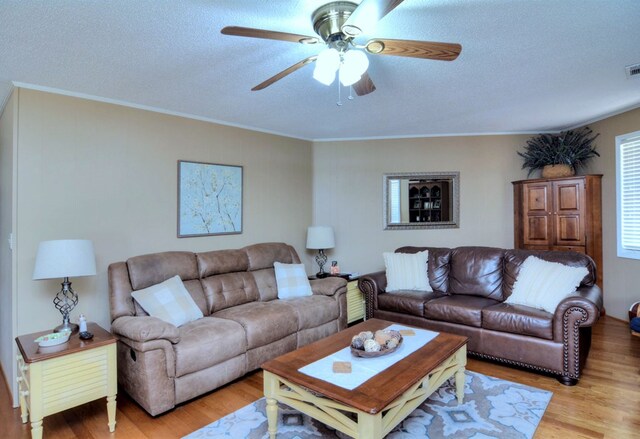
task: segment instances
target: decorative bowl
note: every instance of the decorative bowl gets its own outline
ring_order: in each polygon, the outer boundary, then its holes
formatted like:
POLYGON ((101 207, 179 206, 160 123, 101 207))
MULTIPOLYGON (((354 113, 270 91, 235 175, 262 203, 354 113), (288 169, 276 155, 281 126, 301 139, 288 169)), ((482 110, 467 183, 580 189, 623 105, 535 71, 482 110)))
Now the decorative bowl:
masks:
POLYGON ((375 358, 390 354, 397 350, 402 343, 403 339, 402 335, 398 331, 390 330, 378 330, 375 334, 368 331, 359 334, 353 337, 352 342, 350 346, 351 354, 356 357, 365 358, 375 358))
POLYGON ((68 341, 71 333, 67 331, 63 331, 65 332, 52 333, 44 335, 35 339, 34 342, 36 342, 42 347, 47 347, 59 345, 64 343, 68 341))

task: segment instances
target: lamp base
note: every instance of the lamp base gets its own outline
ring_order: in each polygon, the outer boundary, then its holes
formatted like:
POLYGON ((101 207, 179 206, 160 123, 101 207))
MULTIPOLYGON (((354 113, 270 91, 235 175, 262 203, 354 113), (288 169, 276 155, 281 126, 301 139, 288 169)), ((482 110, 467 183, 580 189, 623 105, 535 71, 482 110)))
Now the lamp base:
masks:
POLYGON ((315 277, 319 279, 324 278, 329 276, 329 273, 327 273, 323 271, 324 272, 320 272, 316 273, 315 277))
POLYGON ((79 331, 79 327, 77 324, 71 323, 64 323, 54 328, 54 332, 58 332, 69 331, 73 334, 79 331))

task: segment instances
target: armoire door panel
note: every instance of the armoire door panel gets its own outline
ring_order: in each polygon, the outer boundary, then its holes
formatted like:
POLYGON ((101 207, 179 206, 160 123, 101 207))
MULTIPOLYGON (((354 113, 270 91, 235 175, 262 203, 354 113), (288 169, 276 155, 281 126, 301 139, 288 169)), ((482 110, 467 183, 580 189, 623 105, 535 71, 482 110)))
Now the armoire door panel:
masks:
POLYGON ((559 245, 563 246, 570 245, 585 245, 585 237, 583 223, 581 215, 578 213, 576 214, 558 214, 556 217, 556 222, 555 245, 559 245))
POLYGON ((549 220, 549 216, 545 215, 535 216, 537 215, 529 215, 526 220, 524 226, 524 241, 525 245, 551 245, 551 225, 549 220))
POLYGON ((580 211, 584 202, 581 200, 584 185, 582 180, 568 180, 570 181, 554 182, 554 196, 555 206, 554 211, 557 213, 569 211, 580 211))
POLYGON ((538 213, 549 212, 551 207, 550 204, 550 200, 549 185, 545 184, 541 185, 530 185, 525 187, 525 192, 526 208, 527 213, 538 213))

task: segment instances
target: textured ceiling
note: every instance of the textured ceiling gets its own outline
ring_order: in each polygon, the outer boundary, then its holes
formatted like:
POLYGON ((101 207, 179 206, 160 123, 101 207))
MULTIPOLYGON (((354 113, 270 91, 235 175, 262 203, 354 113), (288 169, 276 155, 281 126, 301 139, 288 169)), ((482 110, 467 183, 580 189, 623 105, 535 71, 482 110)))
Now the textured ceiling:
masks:
POLYGON ((624 66, 640 62, 640 0, 405 0, 361 40, 371 37, 456 42, 463 46, 461 57, 452 62, 370 55, 369 73, 378 88, 374 93, 349 101, 343 88, 343 106, 336 106, 338 86, 325 87, 311 78, 313 66, 305 67, 259 92, 249 89, 285 68, 321 50, 319 46, 220 35, 221 27, 234 25, 313 35, 310 14, 327 0, 187 0, 84 0, 80 1, 0 0, 0 105, 7 100, 13 84, 101 99, 311 140, 552 131, 576 126, 640 105, 640 76, 628 80, 624 66))

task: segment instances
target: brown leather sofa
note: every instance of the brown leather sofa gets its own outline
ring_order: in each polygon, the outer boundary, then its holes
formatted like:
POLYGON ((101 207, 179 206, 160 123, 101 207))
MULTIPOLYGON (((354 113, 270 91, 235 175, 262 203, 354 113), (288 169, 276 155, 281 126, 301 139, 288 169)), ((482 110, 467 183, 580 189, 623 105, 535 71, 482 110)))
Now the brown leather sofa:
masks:
POLYGON ((433 292, 413 291, 385 292, 386 278, 384 271, 361 276, 359 280, 359 288, 365 294, 367 305, 367 316, 423 327, 432 330, 469 336, 468 352, 476 356, 555 375, 562 384, 576 385, 589 352, 591 340, 591 328, 599 318, 602 305, 602 292, 595 282, 597 267, 589 256, 573 252, 513 250, 485 247, 434 248, 426 247, 402 247, 395 252, 412 253, 429 250, 428 275, 433 292), (520 266, 530 254, 542 259, 572 266, 585 266, 590 271, 574 294, 564 299, 553 314, 526 306, 501 303, 511 294, 520 266))
POLYGON ((126 261, 111 264, 108 270, 111 318, 111 330, 118 338, 118 376, 120 386, 152 415, 160 414, 183 402, 210 391, 260 367, 263 362, 334 333, 347 327, 346 280, 334 277, 311 281, 313 296, 282 300, 278 299, 273 263, 301 263, 294 248, 284 243, 265 243, 234 250, 223 250, 200 253, 182 252, 166 252, 133 257, 126 261), (178 327, 147 314, 132 298, 131 292, 159 283, 178 274, 205 317, 178 327))

